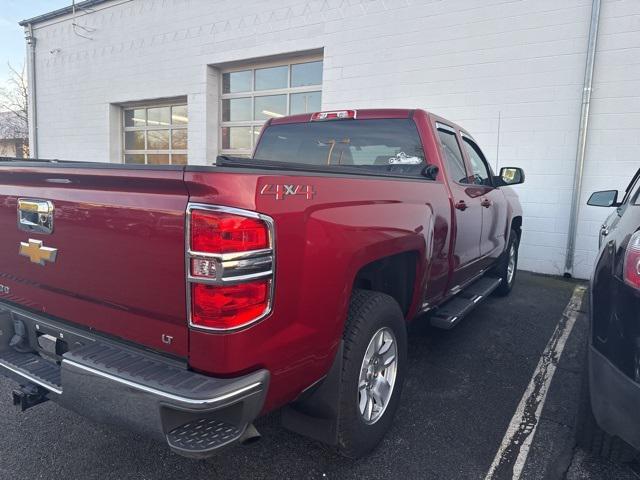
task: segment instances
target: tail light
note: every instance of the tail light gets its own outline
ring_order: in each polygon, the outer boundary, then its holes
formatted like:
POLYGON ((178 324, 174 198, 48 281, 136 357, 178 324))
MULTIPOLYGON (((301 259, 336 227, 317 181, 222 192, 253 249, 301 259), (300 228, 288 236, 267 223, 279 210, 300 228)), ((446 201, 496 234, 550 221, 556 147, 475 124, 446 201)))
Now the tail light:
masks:
POLYGON ((245 327, 260 320, 270 313, 273 293, 274 247, 274 237, 273 222, 271 218, 254 212, 231 208, 205 205, 189 204, 187 211, 187 289, 190 327, 214 331, 230 331, 245 327))
POLYGON ((257 218, 249 218, 238 215, 220 212, 213 213, 211 212, 194 210, 191 215, 191 248, 196 251, 212 253, 220 253, 243 252, 268 248, 269 244, 269 237, 265 222, 257 218))
POLYGON ((631 237, 626 249, 623 270, 623 275, 625 283, 635 288, 640 290, 640 231, 636 231, 631 237))
POLYGON ((202 284, 193 284, 192 289, 192 321, 194 325, 223 330, 237 328, 247 324, 262 316, 268 303, 270 280, 260 280, 259 281, 249 282, 227 286, 218 286, 202 284))

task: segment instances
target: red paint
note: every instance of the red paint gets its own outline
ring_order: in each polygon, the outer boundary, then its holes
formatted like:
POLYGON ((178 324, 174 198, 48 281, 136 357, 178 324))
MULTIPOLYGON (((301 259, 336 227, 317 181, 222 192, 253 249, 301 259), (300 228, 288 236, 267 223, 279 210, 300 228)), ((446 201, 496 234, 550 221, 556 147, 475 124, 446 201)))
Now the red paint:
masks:
MULTIPOLYGON (((512 216, 521 215, 518 201, 508 189, 456 184, 448 180, 435 130, 435 121, 445 121, 420 110, 357 110, 357 118, 406 118, 413 114, 428 161, 441 169, 436 181, 348 175, 336 176, 288 172, 253 171, 227 168, 172 170, 149 170, 4 166, 0 167, 0 280, 11 288, 10 301, 157 350, 184 357, 195 370, 219 376, 232 376, 266 367, 272 374, 265 412, 291 401, 303 390, 327 373, 341 337, 354 278, 362 267, 385 256, 408 251, 417 252, 416 278, 413 300, 407 316, 410 320, 424 303, 439 303, 454 284, 490 265, 503 250, 512 216), (275 289, 272 314, 245 330, 224 334, 187 329, 185 299, 185 209, 188 202, 234 207, 263 213, 274 219, 276 252, 275 289), (16 230, 16 204, 18 196, 53 200, 56 209, 53 235, 34 235, 16 230), (60 248, 57 263, 41 267, 17 255, 18 243, 29 238, 43 240, 45 245, 60 248), (172 345, 162 344, 161 333, 174 337, 172 345), (295 194, 284 195, 284 185, 295 185, 295 194), (463 211, 452 207, 463 199, 468 208, 463 211)), ((269 124, 310 121, 310 114, 271 120, 269 124)))

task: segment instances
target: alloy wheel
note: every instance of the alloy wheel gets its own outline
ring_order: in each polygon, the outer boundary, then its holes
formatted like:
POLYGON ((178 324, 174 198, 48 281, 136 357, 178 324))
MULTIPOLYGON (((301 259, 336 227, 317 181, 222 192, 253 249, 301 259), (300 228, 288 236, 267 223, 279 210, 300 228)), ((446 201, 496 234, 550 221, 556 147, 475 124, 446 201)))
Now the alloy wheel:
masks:
POLYGON ((383 327, 376 332, 371 339, 365 353, 361 367, 358 385, 358 408, 363 421, 368 424, 374 424, 382 417, 392 396, 397 376, 397 342, 393 331, 387 327, 383 327))

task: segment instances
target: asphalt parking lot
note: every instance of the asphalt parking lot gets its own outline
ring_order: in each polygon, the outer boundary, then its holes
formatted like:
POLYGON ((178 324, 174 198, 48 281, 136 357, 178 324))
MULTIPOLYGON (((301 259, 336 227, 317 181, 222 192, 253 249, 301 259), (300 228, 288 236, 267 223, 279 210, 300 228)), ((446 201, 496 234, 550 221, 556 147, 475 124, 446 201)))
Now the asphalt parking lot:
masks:
MULTIPOLYGON (((381 446, 370 457, 357 461, 343 459, 316 443, 282 429, 275 413, 257 424, 263 436, 262 441, 248 446, 235 446, 206 461, 189 460, 173 454, 162 444, 92 423, 49 402, 20 414, 13 409, 10 399, 12 382, 0 379, 0 479, 64 478, 137 479, 317 478, 424 479, 485 479, 548 341, 556 328, 577 284, 566 280, 521 272, 510 298, 490 298, 452 331, 438 331, 419 320, 411 329, 409 354, 410 368, 397 420, 381 446)), ((603 462, 574 447, 573 435, 583 360, 582 350, 587 328, 585 315, 578 315, 553 377, 520 478, 615 479, 638 479, 631 467, 603 462)), ((507 468, 493 478, 512 478, 512 470, 507 468)))

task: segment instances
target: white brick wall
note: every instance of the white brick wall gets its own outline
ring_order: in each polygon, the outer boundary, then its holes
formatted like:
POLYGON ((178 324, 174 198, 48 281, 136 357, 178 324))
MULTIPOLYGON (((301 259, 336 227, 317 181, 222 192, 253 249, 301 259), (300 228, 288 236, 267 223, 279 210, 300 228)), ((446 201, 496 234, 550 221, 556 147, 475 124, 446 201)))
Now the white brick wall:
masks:
MULTIPOLYGON (((90 41, 74 34, 69 17, 36 25, 39 141, 40 156, 80 160, 113 161, 119 158, 117 111, 112 104, 186 95, 189 107, 189 154, 191 163, 211 163, 218 150, 218 77, 210 65, 307 50, 324 49, 323 108, 422 107, 461 123, 476 136, 494 166, 522 166, 527 172, 527 184, 518 187, 525 212, 520 268, 554 274, 563 273, 591 0, 283 0, 273 1, 189 0, 113 0, 78 18, 77 23, 93 29, 90 41), (499 113, 501 117, 499 156, 496 160, 499 113)), ((622 188, 638 164, 640 129, 640 3, 636 0, 603 0, 583 199, 595 188, 622 188)), ((575 274, 587 278, 596 253, 598 225, 608 211, 584 206, 580 211, 575 274)))

